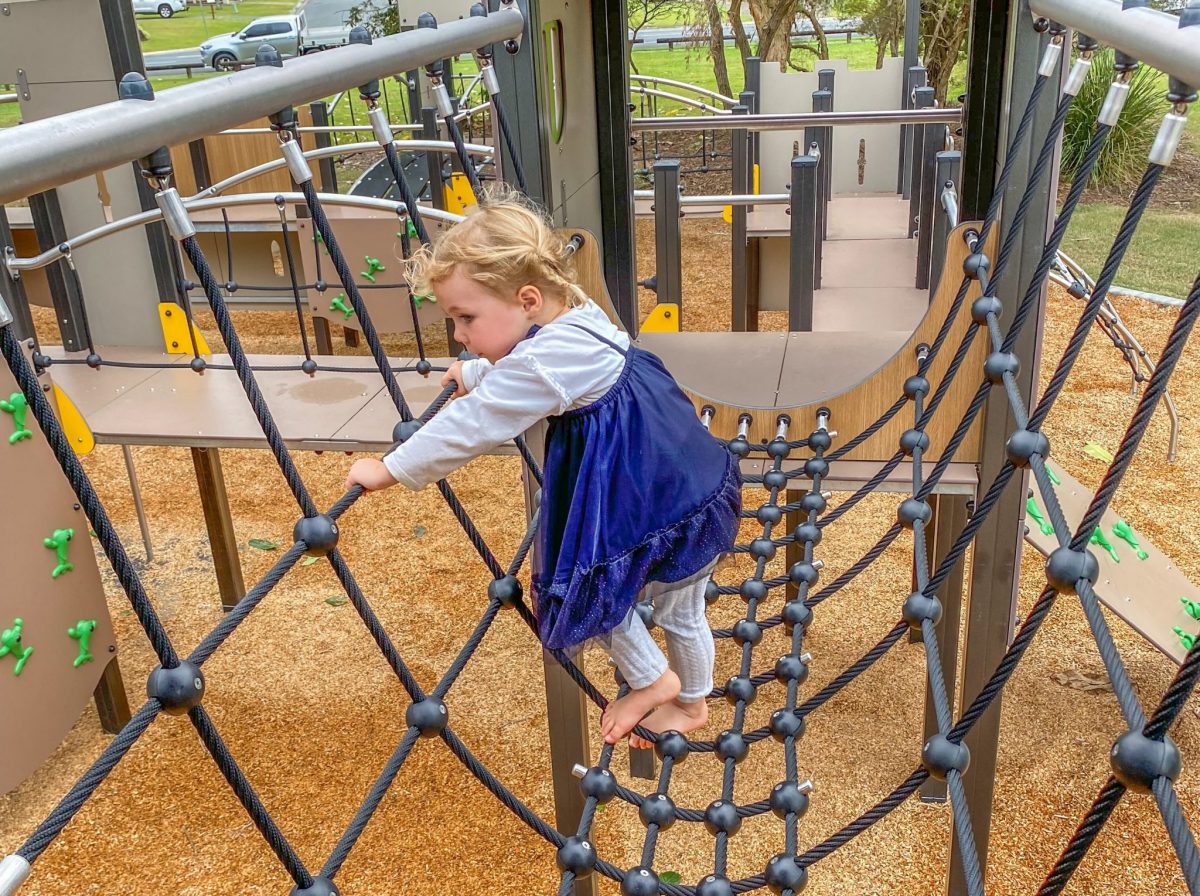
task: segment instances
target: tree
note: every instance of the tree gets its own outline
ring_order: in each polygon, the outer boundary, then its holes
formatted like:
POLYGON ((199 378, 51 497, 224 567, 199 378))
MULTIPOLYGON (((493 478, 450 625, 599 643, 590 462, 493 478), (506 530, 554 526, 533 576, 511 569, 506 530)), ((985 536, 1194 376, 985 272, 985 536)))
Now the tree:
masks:
POLYGON ((922 59, 926 68, 929 86, 934 88, 936 101, 945 106, 948 85, 954 69, 962 54, 969 25, 971 8, 968 0, 923 0, 920 34, 921 40, 922 59))
POLYGON ((725 53, 724 40, 724 32, 720 8, 716 0, 705 0, 705 10, 707 21, 709 52, 713 65, 718 91, 726 96, 732 96, 732 90, 725 53))
POLYGON ((627 10, 629 34, 628 39, 628 49, 630 53, 630 65, 634 72, 638 72, 632 53, 633 46, 639 32, 648 25, 656 20, 660 21, 669 15, 676 16, 689 11, 693 4, 680 0, 629 0, 627 10))
POLYGON ((348 10, 346 23, 350 27, 361 25, 365 26, 374 38, 400 32, 399 13, 397 3, 387 3, 377 6, 373 0, 365 0, 348 10))
POLYGON ((903 36, 905 16, 905 0, 844 0, 836 5, 840 17, 860 20, 859 29, 873 37, 877 47, 876 68, 882 68, 883 60, 889 49, 894 57, 898 55, 900 42, 903 36))

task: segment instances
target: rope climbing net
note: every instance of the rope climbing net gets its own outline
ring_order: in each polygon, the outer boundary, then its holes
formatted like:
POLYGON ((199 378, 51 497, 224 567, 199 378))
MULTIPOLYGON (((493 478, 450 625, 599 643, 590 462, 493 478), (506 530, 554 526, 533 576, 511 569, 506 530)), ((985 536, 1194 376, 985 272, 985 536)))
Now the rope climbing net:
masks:
MULTIPOLYGON (((423 690, 374 612, 338 547, 340 520, 363 493, 355 486, 324 512, 317 506, 289 454, 245 355, 218 283, 163 167, 147 163, 165 219, 209 301, 238 378, 301 514, 290 547, 189 655, 180 656, 82 466, 75 457, 10 326, 0 326, 0 348, 102 545, 160 664, 149 676, 146 702, 26 842, 0 865, 0 893, 8 895, 159 715, 185 716, 301 896, 337 893, 336 877, 420 738, 439 739, 482 785, 556 850, 562 896, 583 876, 598 873, 619 882, 625 896, 723 896, 767 887, 784 896, 802 891, 814 866, 901 805, 930 777, 946 781, 968 893, 983 896, 983 875, 962 778, 970 757, 963 740, 1007 684, 1059 596, 1076 597, 1111 680, 1127 730, 1112 747, 1112 774, 1043 882, 1038 896, 1060 893, 1126 790, 1153 795, 1191 893, 1200 895, 1200 855, 1173 788, 1182 760, 1167 732, 1200 676, 1200 646, 1193 647, 1157 705, 1147 711, 1137 697, 1092 589, 1098 569, 1087 542, 1120 484, 1200 313, 1200 275, 1187 297, 1107 473, 1078 528, 1070 531, 1045 466, 1050 444, 1040 430, 1066 384, 1154 188, 1175 149, 1160 140, 1062 357, 1035 407, 1026 409, 1018 387, 1015 344, 1038 306, 1040 292, 1115 116, 1098 122, 1086 156, 1016 308, 1005 309, 997 295, 1037 189, 1052 160, 1056 141, 1096 43, 1080 34, 1078 56, 1016 208, 1001 227, 998 213, 1015 159, 1030 135, 1035 109, 1064 49, 1065 28, 1043 22, 1049 33, 1042 65, 1023 114, 1011 135, 998 185, 980 229, 967 234, 970 250, 953 303, 931 344, 921 347, 903 391, 872 425, 836 447, 828 413, 818 412, 807 437, 788 439, 793 421, 780 417, 775 439, 760 447, 746 440, 747 418, 729 450, 742 457, 766 454, 770 469, 745 481, 766 491, 766 502, 743 513, 762 524, 762 534, 736 550, 754 559, 754 573, 736 585, 708 584, 707 600, 738 594, 746 608, 733 627, 713 632, 740 653, 739 672, 712 693, 732 705, 730 725, 712 740, 634 729, 654 744, 663 765, 654 792, 643 795, 621 784, 611 769, 612 744, 580 776, 585 805, 576 831, 565 836, 539 817, 472 753, 452 727, 448 695, 502 608, 511 606, 536 637, 536 621, 517 581, 538 527, 536 511, 511 562, 501 564, 445 480, 436 486, 492 577, 478 623, 433 688, 423 690), (304 555, 324 557, 409 699, 403 735, 326 861, 315 871, 300 858, 226 745, 204 704, 206 663, 304 555), (802 848, 797 823, 809 807, 811 785, 799 779, 797 748, 809 718, 891 650, 909 631, 921 642, 938 731, 925 742, 916 769, 882 798, 821 843, 802 848), (938 592, 1018 472, 1025 469, 1038 481, 1058 545, 1046 564, 1047 582, 986 685, 955 719, 943 671, 938 592), (897 619, 872 648, 816 693, 801 699, 807 673, 806 633, 816 622, 816 609, 867 570, 904 531, 912 531, 914 590, 897 600, 897 619), (931 569, 926 550, 933 494, 993 389, 1005 397, 1016 422, 1004 463, 945 556, 931 569), (898 505, 896 522, 862 557, 828 584, 821 584, 818 549, 829 529, 903 464, 912 469, 912 493, 898 505), (897 449, 878 474, 832 509, 823 485, 831 466, 903 412, 913 415, 897 449), (654 869, 658 835, 676 823, 703 824, 713 836, 713 861, 693 885, 673 882, 654 869), (601 859, 591 842, 599 806, 616 799, 635 806, 646 829, 640 863, 628 870, 601 859), (988 340, 983 376, 938 461, 927 470, 928 430, 978 339, 988 340), (748 877, 729 873, 729 844, 745 820, 771 812, 784 823, 779 850, 748 877), (678 806, 669 794, 675 767, 692 753, 713 753, 723 769, 719 795, 703 809, 678 806), (758 801, 734 802, 738 764, 774 742, 783 750, 785 777, 758 801), (782 704, 763 727, 746 730, 747 707, 774 685, 782 685, 782 704), (755 663, 755 650, 769 630, 782 627, 789 648, 769 669, 755 663), (971 319, 936 387, 929 379, 957 318, 965 312, 971 319), (802 548, 802 559, 780 576, 767 577, 768 565, 787 544, 802 548), (776 535, 789 512, 804 518, 789 534, 776 535), (780 501, 797 480, 806 488, 797 502, 780 501), (771 598, 790 586, 795 596, 773 604, 771 598)), ((360 325, 401 422, 395 437, 405 439, 445 405, 449 389, 416 418, 403 395, 284 113, 275 120, 284 154, 360 325)), ((608 699, 571 660, 553 655, 590 701, 602 708, 608 699)), ((1195 93, 1173 82, 1166 131, 1175 133, 1195 93)), ((419 205, 408 195, 405 207, 421 241, 427 239, 419 205)), ((524 464, 535 481, 541 474, 531 452, 521 444, 524 464)), ((473 163, 458 134, 459 160, 469 172, 473 163)), ((388 154, 398 184, 405 184, 396 153, 388 154)), ((459 133, 452 115, 446 117, 450 135, 459 133)))

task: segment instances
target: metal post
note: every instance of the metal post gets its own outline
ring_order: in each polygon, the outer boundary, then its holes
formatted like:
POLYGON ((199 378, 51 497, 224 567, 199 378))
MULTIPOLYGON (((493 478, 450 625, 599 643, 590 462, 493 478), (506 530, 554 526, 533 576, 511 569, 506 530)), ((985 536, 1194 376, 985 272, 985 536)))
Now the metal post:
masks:
POLYGON ((681 329, 683 322, 681 252, 681 233, 680 222, 682 211, 679 200, 679 175, 681 164, 678 160, 660 160, 653 165, 655 226, 657 299, 658 303, 673 303, 679 305, 679 322, 681 329))
POLYGON ((237 539, 232 522, 218 448, 193 447, 191 451, 223 609, 230 610, 246 593, 239 557, 237 539))
MULTIPOLYGON (((831 174, 832 166, 833 128, 829 126, 823 126, 816 129, 816 136, 821 155, 821 163, 819 169, 819 189, 818 193, 819 211, 819 219, 818 240, 827 239, 827 205, 831 195, 832 178, 831 174)), ((833 94, 829 91, 823 89, 813 92, 813 112, 833 112, 833 94)))
MULTIPOLYGON (((0 291, 14 317, 13 326, 14 335, 21 341, 34 336, 35 330, 23 282, 20 278, 14 279, 9 277, 6 267, 0 267, 0 291)), ((4 206, 0 204, 0 266, 4 261, 4 253, 15 244, 4 206)))
MULTIPOLYGON (((745 81, 745 91, 752 94, 755 98, 750 106, 750 114, 755 115, 761 113, 761 59, 756 56, 751 56, 744 61, 745 81)), ((752 136, 752 163, 755 167, 760 164, 761 157, 760 148, 760 135, 755 132, 752 136)))
POLYGON ((130 484, 131 496, 133 500, 146 555, 147 565, 153 561, 154 556, 151 536, 131 451, 129 444, 122 444, 122 452, 130 484))
POLYGON ((131 713, 117 657, 113 656, 106 665, 103 673, 93 692, 99 720, 104 731, 111 734, 118 734, 131 719, 131 713))
MULTIPOLYGON (((443 158, 440 153, 428 150, 425 154, 427 169, 429 200, 434 207, 440 209, 445 209, 445 199, 443 173, 443 158)), ((441 125, 436 107, 425 107, 421 109, 422 137, 428 140, 441 140, 441 125)), ((448 349, 448 354, 452 357, 456 356, 464 350, 464 346, 453 338, 453 323, 448 317, 445 326, 448 349)))
MULTIPOLYGON (((333 157, 326 157, 318 160, 318 171, 320 190, 327 193, 340 193, 333 157)), ((319 127, 326 127, 330 125, 330 121, 327 107, 323 101, 317 101, 309 105, 313 125, 319 127)), ((332 146, 332 133, 319 131, 313 134, 316 147, 321 148, 332 146)))
MULTIPOLYGON (((911 238, 916 237, 924 173, 924 162, 922 155, 924 146, 926 125, 914 125, 910 127, 911 142, 908 160, 910 168, 909 188, 906 197, 909 201, 907 231, 907 236, 911 238)), ((915 108, 931 108, 933 101, 933 88, 921 87, 915 91, 915 108)))
MULTIPOLYGON (((87 348, 83 324, 84 300, 76 279, 66 274, 63 263, 54 263, 45 268, 46 276, 56 315, 56 322, 66 351, 81 351, 87 348)), ((29 205, 40 250, 45 251, 66 242, 68 236, 56 190, 51 190, 29 197, 29 205)))
MULTIPOLYGON (((914 125, 901 125, 901 154, 898 191, 904 199, 910 199, 912 161, 914 152, 914 125)), ((915 108, 914 91, 927 85, 927 72, 923 66, 918 65, 907 69, 905 73, 905 89, 902 106, 905 110, 915 108)))
POLYGON ((817 176, 818 160, 812 155, 800 155, 793 159, 791 165, 791 209, 789 265, 789 331, 811 331, 813 327, 813 294, 816 245, 816 224, 818 181, 817 176))
POLYGON ((961 163, 961 153, 956 150, 938 152, 935 157, 935 167, 933 196, 934 202, 932 211, 933 225, 930 256, 928 288, 930 292, 930 301, 937 288, 945 263, 948 235, 957 222, 952 222, 942 205, 942 196, 946 188, 956 191, 961 163))
MULTIPOLYGON (((747 207, 734 204, 731 208, 731 271, 732 275, 731 290, 731 324, 733 332, 744 332, 747 328, 747 207)), ((749 148, 749 132, 744 129, 731 131, 732 165, 732 188, 734 195, 750 193, 749 148)), ((748 115, 748 106, 740 103, 731 110, 734 115, 748 115)))
MULTIPOLYGON (((974 545, 964 654, 962 691, 964 702, 974 699, 999 662, 1014 632, 1027 477, 1017 475, 978 532, 974 545)), ((971 753, 971 765, 963 779, 981 863, 986 870, 1001 707, 998 697, 964 741, 971 753)), ((998 287, 1004 310, 1002 328, 1010 321, 1017 300, 1027 287, 1037 263, 1053 216, 1058 158, 1054 158, 1038 188, 1013 263, 998 287)), ((1011 79, 1010 94, 1013 107, 1023 107, 1037 73, 1043 38, 1030 28, 1028 4, 1005 5, 1011 57, 1006 67, 1011 79)), ((1005 441, 1015 427, 1008 399, 995 389, 984 408, 980 482, 989 484, 1005 461, 1005 441)), ((1033 154, 1028 148, 1042 146, 1060 94, 1061 74, 1048 85, 1035 112, 1031 136, 1014 165, 1004 206, 1014 209, 1029 178, 1033 154)), ((1032 402, 1040 357, 1045 288, 1038 305, 1012 349, 1022 361, 1017 387, 1027 406, 1032 402)), ((952 841, 949 892, 956 895, 967 892, 961 857, 952 841)), ((1004 147, 1008 138, 997 131, 969 130, 973 140, 1004 147)), ((980 3, 975 10, 977 18, 996 4, 980 3)), ((995 96, 1001 112, 1004 108, 1003 92, 995 96)), ((973 203, 990 197, 990 190, 972 199, 973 203)), ((986 175, 991 186, 995 168, 986 175)), ((964 185, 964 207, 968 200, 964 185)))
POLYGON ((938 196, 941 186, 936 177, 937 154, 945 148, 945 130, 943 126, 927 125, 924 129, 924 137, 918 161, 921 167, 921 188, 918 197, 917 228, 917 252, 916 289, 927 289, 930 281, 930 264, 933 235, 936 226, 934 219, 938 216, 938 196))

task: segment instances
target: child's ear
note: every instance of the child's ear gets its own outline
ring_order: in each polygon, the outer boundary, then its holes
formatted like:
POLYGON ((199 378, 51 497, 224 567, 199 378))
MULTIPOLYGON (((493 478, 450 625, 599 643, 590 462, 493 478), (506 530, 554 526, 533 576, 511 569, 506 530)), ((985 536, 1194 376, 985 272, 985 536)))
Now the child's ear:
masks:
POLYGON ((543 304, 543 297, 539 289, 532 284, 527 284, 518 290, 517 296, 521 302, 523 310, 529 313, 535 313, 539 311, 543 304))

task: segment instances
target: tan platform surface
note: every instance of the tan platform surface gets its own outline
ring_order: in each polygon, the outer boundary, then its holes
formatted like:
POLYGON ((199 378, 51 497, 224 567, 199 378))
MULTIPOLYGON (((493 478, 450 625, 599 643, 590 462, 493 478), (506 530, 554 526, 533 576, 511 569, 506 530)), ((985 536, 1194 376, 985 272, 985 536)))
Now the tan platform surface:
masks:
POLYGON ((787 333, 770 332, 716 333, 684 332, 680 333, 642 333, 636 342, 639 346, 658 355, 677 380, 695 394, 711 398, 715 401, 741 408, 775 408, 784 356, 789 342, 787 333))
POLYGON ((813 302, 813 326, 815 331, 854 331, 866 325, 875 331, 903 332, 906 337, 914 331, 924 318, 929 308, 929 296, 927 291, 906 287, 840 287, 832 286, 815 291, 813 302))
MULTIPOLYGON (((1106 537, 1113 545, 1121 562, 1114 562, 1106 550, 1096 544, 1089 547, 1099 564, 1099 576, 1094 589, 1101 602, 1176 663, 1182 663, 1187 652, 1172 629, 1177 625, 1190 634, 1200 633, 1200 621, 1190 618, 1180 601, 1181 596, 1200 601, 1200 593, 1175 564, 1142 534, 1135 531, 1135 536, 1148 559, 1139 561, 1133 548, 1112 534, 1112 526, 1121 517, 1111 509, 1102 516, 1101 527, 1106 537)), ((1048 461, 1049 466, 1062 483, 1054 489, 1066 519, 1072 530, 1076 529, 1094 495, 1054 462, 1048 461)), ((1045 555, 1059 546, 1054 535, 1043 535, 1037 522, 1026 516, 1026 541, 1045 555)), ((1030 477, 1041 513, 1046 517, 1046 503, 1035 481, 1030 477)), ((1075 597, 1064 595, 1058 600, 1075 601, 1075 597)))
POLYGON ((831 241, 889 239, 908 238, 907 230, 909 202, 894 194, 868 194, 836 195, 831 198, 828 207, 828 220, 827 239, 831 241))
MULTIPOLYGON (((815 403, 850 390, 883 367, 911 337, 912 327, 906 331, 789 333, 787 340, 787 348, 780 372, 780 383, 777 398, 777 406, 786 407, 815 403)), ((892 402, 881 400, 881 411, 892 402)), ((917 362, 913 357, 912 366, 915 373, 917 362)))
POLYGON ((821 288, 842 287, 879 287, 894 288, 899 284, 911 284, 914 280, 916 268, 916 241, 907 239, 857 239, 853 240, 830 240, 823 243, 821 288))
MULTIPOLYGON (((385 450, 393 444, 392 430, 400 418, 393 401, 387 390, 382 387, 372 399, 345 422, 332 436, 336 440, 361 446, 362 450, 385 450)), ((433 372, 427 378, 413 372, 397 374, 397 382, 414 415, 419 415, 442 391, 440 372, 433 372)), ((448 366, 451 359, 430 359, 437 366, 448 366)))

